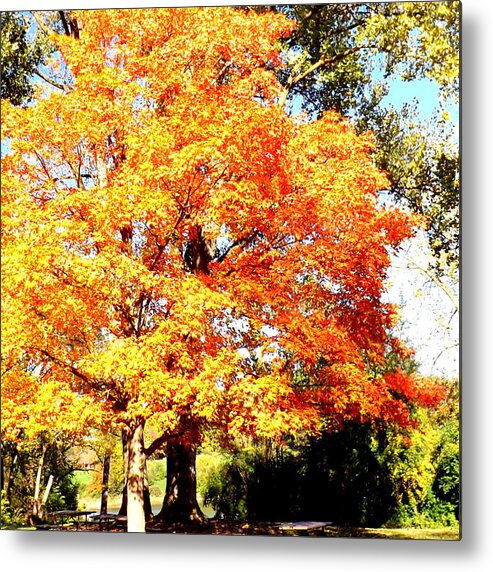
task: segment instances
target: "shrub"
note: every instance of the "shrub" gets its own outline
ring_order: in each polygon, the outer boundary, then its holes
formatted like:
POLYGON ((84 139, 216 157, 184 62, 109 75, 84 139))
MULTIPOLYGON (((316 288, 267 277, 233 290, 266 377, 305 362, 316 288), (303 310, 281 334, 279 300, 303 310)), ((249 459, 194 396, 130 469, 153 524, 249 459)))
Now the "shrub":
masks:
POLYGON ((0 527, 0 528, 4 529, 13 528, 17 528, 25 524, 25 521, 23 517, 23 513, 22 509, 12 507, 7 499, 4 491, 2 491, 1 494, 0 527))
POLYGON ((149 492, 151 497, 161 497, 163 496, 163 492, 160 487, 155 485, 151 485, 149 488, 149 492))
POLYGON ((247 483, 248 481, 246 473, 250 470, 248 466, 240 456, 225 456, 219 465, 210 470, 201 490, 204 499, 204 503, 216 510, 216 515, 219 517, 235 519, 245 519, 247 515, 247 483))

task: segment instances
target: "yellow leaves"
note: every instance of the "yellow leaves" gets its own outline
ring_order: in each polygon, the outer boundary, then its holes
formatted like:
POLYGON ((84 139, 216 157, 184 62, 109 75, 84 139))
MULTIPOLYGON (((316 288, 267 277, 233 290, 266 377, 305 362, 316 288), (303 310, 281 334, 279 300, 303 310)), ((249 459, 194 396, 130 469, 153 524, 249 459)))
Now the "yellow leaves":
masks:
POLYGON ((64 432, 69 436, 81 436, 88 433, 91 426, 99 424, 101 417, 99 406, 88 396, 84 396, 73 392, 69 385, 65 383, 62 376, 50 375, 49 371, 42 374, 42 368, 30 373, 23 369, 15 367, 11 369, 2 377, 2 437, 16 441, 23 433, 23 438, 34 439, 41 432, 54 430, 64 432))
MULTIPOLYGON (((291 430, 316 430, 317 407, 327 402, 342 415, 374 414, 378 408, 378 392, 370 387, 361 367, 361 350, 379 351, 388 321, 386 308, 377 304, 389 246, 395 246, 409 231, 409 223, 402 213, 377 212, 376 193, 387 181, 369 159, 373 144, 369 136, 358 137, 348 123, 332 112, 313 122, 288 117, 274 101, 278 94, 279 55, 273 41, 291 32, 293 24, 281 16, 233 9, 141 10, 78 12, 82 39, 56 38, 74 79, 73 90, 49 95, 24 110, 5 108, 10 150, 5 160, 7 231, 4 238, 6 321, 9 359, 48 349, 55 357, 63 385, 45 386, 60 410, 72 409, 83 419, 79 394, 99 403, 101 414, 111 412, 119 422, 138 416, 157 420, 171 430, 185 414, 199 424, 226 424, 234 435, 242 432, 276 438, 291 430), (331 372, 320 372, 321 398, 305 402, 314 393, 298 391, 292 386, 294 371, 284 354, 315 376, 320 358, 335 364, 331 372), (258 370, 237 352, 242 346, 262 359, 258 370), (73 401, 65 391, 74 388, 73 401)), ((55 416, 48 401, 40 397, 38 405, 55 416)))
POLYGON ((239 361, 239 356, 232 348, 224 348, 214 356, 208 356, 205 358, 200 372, 191 379, 188 384, 191 399, 187 400, 191 405, 191 411, 196 418, 207 422, 212 422, 217 421, 218 417, 222 414, 227 396, 225 388, 234 374, 239 361))
POLYGON ((255 377, 248 375, 238 378, 228 391, 227 398, 228 403, 234 413, 230 415, 228 430, 233 436, 246 434, 273 439, 278 439, 291 432, 302 430, 313 432, 317 430, 317 415, 314 409, 307 404, 299 402, 293 390, 287 377, 278 372, 262 376, 255 377))

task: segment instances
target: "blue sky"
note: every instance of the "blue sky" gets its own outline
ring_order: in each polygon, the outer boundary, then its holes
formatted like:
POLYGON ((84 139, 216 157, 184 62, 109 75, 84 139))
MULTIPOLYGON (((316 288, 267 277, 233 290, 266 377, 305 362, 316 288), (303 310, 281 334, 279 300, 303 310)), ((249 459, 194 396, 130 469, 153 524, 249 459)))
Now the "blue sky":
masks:
MULTIPOLYGON (((399 333, 416 350, 415 357, 422 375, 443 375, 449 378, 457 377, 459 372, 459 317, 456 313, 451 319, 452 311, 448 297, 437 287, 431 284, 420 271, 408 268, 408 257, 426 268, 430 256, 426 242, 422 236, 409 241, 405 251, 395 258, 389 274, 389 284, 388 299, 401 307, 399 333)), ((382 100, 382 106, 400 109, 406 103, 416 102, 418 117, 423 121, 430 119, 439 107, 439 86, 434 80, 422 79, 403 81, 396 77, 390 82, 388 95, 382 100)), ((459 105, 447 101, 443 108, 450 114, 451 125, 457 136, 459 127, 459 105)))
POLYGON ((383 98, 382 103, 384 106, 391 105, 397 108, 401 108, 406 103, 408 103, 416 99, 420 115, 423 119, 431 116, 437 105, 438 99, 438 87, 435 81, 424 79, 405 81, 396 78, 391 81, 388 95, 383 98))
MULTIPOLYGON (((397 77, 391 79, 389 86, 389 93, 382 99, 382 104, 385 108, 390 105, 398 109, 402 108, 405 103, 411 103, 416 100, 419 117, 424 120, 431 118, 439 103, 439 86, 434 80, 426 79, 417 79, 409 81, 404 81, 397 77)), ((452 123, 458 125, 459 121, 459 105, 449 101, 445 103, 444 108, 450 115, 450 119, 452 123)))

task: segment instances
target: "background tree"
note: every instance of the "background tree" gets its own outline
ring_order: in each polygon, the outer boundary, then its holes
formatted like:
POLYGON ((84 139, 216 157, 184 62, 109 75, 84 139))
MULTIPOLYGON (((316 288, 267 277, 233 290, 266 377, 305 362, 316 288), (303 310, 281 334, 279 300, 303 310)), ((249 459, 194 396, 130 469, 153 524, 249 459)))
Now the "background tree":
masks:
POLYGON ((433 120, 421 120, 409 109, 382 109, 381 104, 389 89, 391 80, 398 78, 403 80, 428 79, 437 83, 440 90, 440 104, 457 103, 459 94, 459 40, 460 2, 443 2, 337 3, 325 5, 284 5, 262 9, 281 11, 297 22, 297 29, 284 43, 288 66, 278 73, 284 88, 281 98, 291 110, 300 107, 315 117, 327 109, 334 109, 355 119, 359 130, 373 130, 378 140, 377 162, 389 175, 389 188, 394 199, 428 218, 430 247, 435 258, 434 268, 437 275, 450 274, 457 276, 459 241, 459 180, 458 137, 445 128, 447 113, 439 112, 433 120))
POLYGON ((0 31, 2 39, 1 46, 1 91, 2 99, 7 98, 15 105, 25 104, 32 98, 33 92, 31 77, 50 52, 50 45, 39 32, 31 32, 27 15, 11 12, 0 12, 0 31))

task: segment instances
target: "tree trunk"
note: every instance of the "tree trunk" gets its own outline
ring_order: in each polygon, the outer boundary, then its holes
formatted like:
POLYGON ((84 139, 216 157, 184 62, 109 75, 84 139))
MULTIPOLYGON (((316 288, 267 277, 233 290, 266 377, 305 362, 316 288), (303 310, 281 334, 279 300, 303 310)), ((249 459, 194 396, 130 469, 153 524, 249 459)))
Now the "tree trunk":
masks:
MULTIPOLYGON (((42 501, 41 506, 43 511, 46 504, 54 481, 54 476, 50 473, 47 485, 44 492, 42 501)), ((38 515, 41 516, 43 515, 38 515)))
POLYGON ((108 507, 108 488, 109 484, 110 464, 111 454, 105 450, 103 462, 102 485, 100 513, 103 514, 107 513, 108 507))
POLYGON ((128 455, 128 442, 126 433, 122 430, 122 443, 124 475, 124 484, 122 494, 122 500, 120 509, 118 514, 121 516, 127 516, 127 477, 128 455))
POLYGON ((15 475, 19 458, 18 454, 16 450, 12 457, 9 469, 8 477, 6 487, 6 498, 8 502, 12 502, 12 492, 14 483, 15 475))
POLYGON ((145 461, 144 472, 144 506, 145 516, 146 522, 152 519, 153 515, 152 512, 152 508, 150 494, 149 484, 148 479, 147 464, 145 461))
POLYGON ((173 440, 168 443, 167 452, 167 478, 166 491, 161 511, 155 518, 167 522, 182 523, 186 524, 204 522, 206 519, 198 504, 196 492, 197 485, 196 480, 196 450, 194 446, 182 444, 177 441, 173 440))
MULTIPOLYGON (((128 482, 127 474, 128 458, 128 441, 126 433, 122 431, 123 460, 124 468, 124 485, 122 493, 122 499, 120 508, 118 514, 121 516, 127 516, 127 502, 128 496, 127 492, 128 488, 127 486, 128 482)), ((144 469, 144 509, 146 522, 152 518, 152 508, 151 504, 147 473, 147 465, 145 462, 144 469)))
POLYGON ((144 432, 144 420, 138 419, 132 422, 127 428, 128 460, 126 473, 127 477, 127 532, 145 532, 145 510, 144 495, 145 473, 144 432))
POLYGON ((43 444, 42 452, 38 463, 38 467, 36 477, 34 495, 32 511, 33 515, 37 517, 41 517, 42 509, 42 504, 40 500, 40 492, 42 475, 47 445, 43 444))

